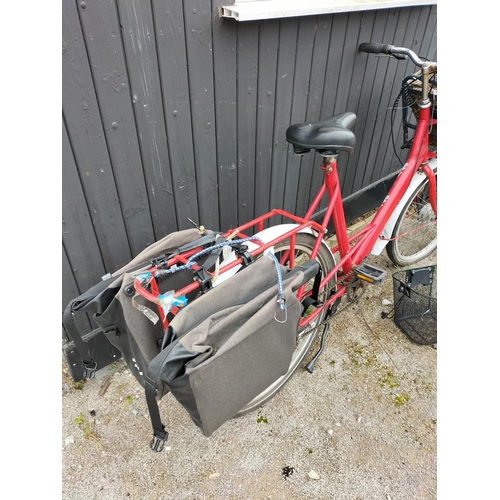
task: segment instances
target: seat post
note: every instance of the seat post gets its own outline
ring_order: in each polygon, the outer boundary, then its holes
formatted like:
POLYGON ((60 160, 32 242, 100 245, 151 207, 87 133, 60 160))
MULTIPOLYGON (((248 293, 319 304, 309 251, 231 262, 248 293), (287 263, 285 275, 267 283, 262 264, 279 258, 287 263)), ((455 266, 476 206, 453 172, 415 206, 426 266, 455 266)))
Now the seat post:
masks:
MULTIPOLYGON (((327 227, 329 218, 332 217, 336 237, 341 258, 347 254, 350 248, 349 244, 341 191, 337 168, 337 159, 338 155, 332 156, 325 156, 321 168, 324 172, 329 201, 323 222, 323 226, 327 227)), ((344 273, 350 272, 351 266, 351 259, 350 257, 345 260, 343 268, 344 273)))

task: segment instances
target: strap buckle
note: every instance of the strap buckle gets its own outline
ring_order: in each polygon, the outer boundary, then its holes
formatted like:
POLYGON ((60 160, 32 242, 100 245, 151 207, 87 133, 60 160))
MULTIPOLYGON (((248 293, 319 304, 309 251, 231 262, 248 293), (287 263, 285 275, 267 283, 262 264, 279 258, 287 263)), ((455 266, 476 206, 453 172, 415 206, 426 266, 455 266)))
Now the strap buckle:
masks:
POLYGON ((205 269, 206 268, 201 267, 201 268, 195 271, 194 272, 194 277, 196 281, 198 281, 200 287, 200 291, 202 294, 209 290, 212 286, 212 275, 208 273, 205 269))
POLYGON ((155 258, 150 261, 153 266, 159 269, 165 267, 167 263, 167 256, 164 254, 160 254, 162 255, 159 255, 155 258))
POLYGON ((93 378, 97 369, 97 363, 94 361, 92 361, 88 363, 84 363, 84 370, 83 375, 85 380, 89 380, 93 378))
POLYGON ((168 432, 164 430, 166 429, 162 425, 163 431, 154 430, 152 439, 150 442, 150 448, 155 452, 159 452, 163 451, 166 440, 167 442, 168 436, 168 432))
POLYGON ((245 267, 251 264, 254 260, 253 256, 248 252, 248 246, 246 245, 238 244, 233 246, 233 248, 237 256, 241 258, 242 262, 241 263, 243 267, 245 267))

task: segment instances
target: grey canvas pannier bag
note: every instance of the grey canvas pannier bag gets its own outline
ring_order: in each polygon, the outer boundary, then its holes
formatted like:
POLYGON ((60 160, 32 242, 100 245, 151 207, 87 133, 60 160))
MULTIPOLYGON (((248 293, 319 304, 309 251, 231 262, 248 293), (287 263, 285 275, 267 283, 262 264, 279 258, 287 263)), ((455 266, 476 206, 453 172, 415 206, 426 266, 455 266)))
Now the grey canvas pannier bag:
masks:
POLYGON ((166 329, 161 352, 150 362, 145 380, 146 398, 153 428, 153 438, 149 446, 155 451, 161 451, 168 436, 160 417, 158 400, 170 390, 205 436, 209 436, 226 421, 232 418, 248 403, 288 371, 296 344, 297 332, 303 308, 293 292, 318 274, 319 264, 313 259, 293 270, 280 266, 274 256, 264 255, 218 286, 213 288, 180 311, 166 329))
MULTIPOLYGON (((124 360, 138 381, 143 385, 148 364, 160 351, 164 332, 161 320, 154 322, 137 308, 142 306, 154 314, 155 306, 142 297, 136 295, 133 284, 136 274, 162 263, 172 256, 190 249, 210 247, 217 241, 217 235, 210 231, 203 235, 195 228, 173 232, 149 246, 123 267, 107 277, 68 304, 63 314, 63 326, 75 345, 84 366, 83 374, 86 379, 91 378, 96 370, 103 367, 97 364, 98 353, 93 352, 83 340, 76 327, 75 319, 76 315, 89 314, 93 321, 101 330, 111 345, 119 350, 124 360)), ((185 270, 173 274, 160 284, 160 292, 179 289, 193 282, 193 271, 185 270)), ((192 300, 198 295, 196 291, 187 296, 187 300, 192 300)))

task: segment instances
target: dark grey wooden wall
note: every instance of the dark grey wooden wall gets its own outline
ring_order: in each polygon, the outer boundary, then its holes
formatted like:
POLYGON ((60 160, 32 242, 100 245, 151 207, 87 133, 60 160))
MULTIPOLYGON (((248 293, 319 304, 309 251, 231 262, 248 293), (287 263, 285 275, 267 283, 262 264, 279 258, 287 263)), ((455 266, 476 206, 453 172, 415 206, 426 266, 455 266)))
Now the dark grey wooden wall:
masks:
MULTIPOLYGON (((314 153, 301 157, 294 156, 285 138, 286 127, 295 122, 322 120, 347 110, 357 113, 359 119, 355 129, 358 144, 354 153, 339 160, 344 197, 354 193, 400 168, 391 146, 390 110, 403 77, 413 71, 412 64, 356 52, 360 42, 371 41, 406 46, 425 57, 436 61, 436 5, 240 23, 218 17, 219 2, 208 0, 63 0, 62 109, 62 211, 63 225, 62 306, 131 259, 145 247, 170 232, 189 227, 188 217, 214 230, 228 229, 278 206, 302 216, 322 179, 314 153)), ((89 325, 80 325, 83 331, 91 331, 89 325)))

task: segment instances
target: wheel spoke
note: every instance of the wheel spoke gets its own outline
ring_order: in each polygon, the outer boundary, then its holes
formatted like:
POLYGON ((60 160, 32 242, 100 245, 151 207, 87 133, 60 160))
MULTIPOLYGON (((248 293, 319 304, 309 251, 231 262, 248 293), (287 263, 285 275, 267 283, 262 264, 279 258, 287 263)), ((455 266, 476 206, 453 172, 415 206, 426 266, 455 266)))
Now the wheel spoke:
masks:
POLYGON ((395 264, 404 266, 412 264, 431 254, 437 246, 437 219, 432 208, 429 198, 428 180, 427 179, 419 186, 396 223, 393 233, 387 248, 387 252, 390 258, 395 264))

